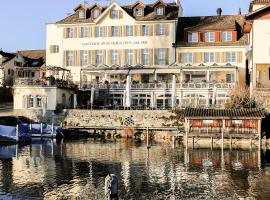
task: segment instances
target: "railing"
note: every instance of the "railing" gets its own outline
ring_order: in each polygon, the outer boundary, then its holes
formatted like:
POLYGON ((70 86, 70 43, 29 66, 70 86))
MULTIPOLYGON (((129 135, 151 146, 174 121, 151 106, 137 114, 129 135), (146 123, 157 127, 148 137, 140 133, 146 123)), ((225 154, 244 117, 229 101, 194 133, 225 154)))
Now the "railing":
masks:
POLYGON ((77 88, 77 86, 68 82, 64 80, 51 80, 51 81, 43 79, 38 79, 20 78, 16 78, 14 82, 14 86, 32 86, 41 87, 39 86, 45 87, 49 87, 53 86, 61 88, 77 88))
MULTIPOLYGON (((235 87, 235 83, 176 83, 176 88, 179 89, 214 89, 215 87, 218 89, 232 89, 235 87)), ((131 89, 171 89, 173 85, 172 83, 138 83, 134 84, 131 84, 131 89)), ((122 90, 126 88, 126 85, 124 84, 82 84, 82 88, 85 89, 89 89, 93 87, 97 89, 115 89, 122 90)))

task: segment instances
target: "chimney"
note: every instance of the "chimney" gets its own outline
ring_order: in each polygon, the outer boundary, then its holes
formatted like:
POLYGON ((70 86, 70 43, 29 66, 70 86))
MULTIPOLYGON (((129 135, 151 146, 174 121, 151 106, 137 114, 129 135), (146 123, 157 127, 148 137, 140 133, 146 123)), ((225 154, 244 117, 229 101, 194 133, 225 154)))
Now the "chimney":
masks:
POLYGON ((241 9, 242 8, 239 8, 238 13, 238 15, 241 15, 242 14, 241 9))
POLYGON ((221 16, 222 12, 222 9, 221 8, 217 8, 217 16, 221 16))

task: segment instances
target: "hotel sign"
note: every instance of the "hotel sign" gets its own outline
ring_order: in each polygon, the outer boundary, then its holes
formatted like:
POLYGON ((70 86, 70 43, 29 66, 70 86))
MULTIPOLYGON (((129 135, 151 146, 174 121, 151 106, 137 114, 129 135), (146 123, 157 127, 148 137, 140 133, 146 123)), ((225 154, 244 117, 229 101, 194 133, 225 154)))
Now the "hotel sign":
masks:
POLYGON ((99 41, 95 42, 86 42, 82 43, 82 46, 107 46, 122 45, 147 45, 148 43, 148 41, 99 41))

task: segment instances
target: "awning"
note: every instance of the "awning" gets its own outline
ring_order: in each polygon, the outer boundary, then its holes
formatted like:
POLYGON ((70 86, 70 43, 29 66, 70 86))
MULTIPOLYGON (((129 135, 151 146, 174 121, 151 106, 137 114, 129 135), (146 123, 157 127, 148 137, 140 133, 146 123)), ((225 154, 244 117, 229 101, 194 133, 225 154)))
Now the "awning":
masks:
POLYGON ((131 69, 129 73, 130 74, 154 74, 155 70, 156 69, 131 69))
POLYGON ((174 74, 179 73, 180 75, 180 69, 172 69, 169 68, 165 69, 156 69, 156 73, 158 74, 162 74, 171 73, 169 74, 174 73, 176 73, 174 74))
POLYGON ((117 70, 105 70, 106 74, 128 74, 129 70, 128 69, 124 70, 125 69, 121 69, 117 70))

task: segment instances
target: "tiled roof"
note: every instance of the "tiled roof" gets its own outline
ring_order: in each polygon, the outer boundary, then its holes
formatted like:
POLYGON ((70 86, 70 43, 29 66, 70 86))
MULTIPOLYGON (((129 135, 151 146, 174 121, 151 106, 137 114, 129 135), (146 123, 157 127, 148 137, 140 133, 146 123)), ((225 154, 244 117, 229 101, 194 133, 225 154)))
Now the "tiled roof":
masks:
POLYGON ((36 59, 43 58, 45 61, 46 55, 46 50, 23 50, 21 51, 17 51, 17 54, 19 54, 23 56, 24 57, 26 57, 32 59, 36 59))
POLYGON ((15 57, 15 54, 13 53, 5 52, 1 50, 0 51, 0 55, 1 55, 6 58, 8 58, 1 64, 4 64, 11 60, 11 59, 15 57))
POLYGON ((217 118, 231 118, 235 119, 258 118, 263 118, 264 116, 264 111, 261 109, 254 108, 248 109, 210 109, 190 108, 186 108, 184 114, 185 117, 188 118, 205 118, 203 119, 212 118, 210 119, 217 118))
MULTIPOLYGON (((128 5, 122 6, 120 7, 125 11, 132 17, 138 21, 145 21, 164 20, 176 20, 178 17, 179 6, 175 3, 166 3, 165 11, 165 15, 156 15, 154 9, 154 4, 145 4, 144 15, 143 17, 134 17, 133 14, 132 5, 128 5)), ((61 20, 56 23, 62 24, 73 23, 92 23, 95 21, 90 17, 89 13, 86 17, 86 19, 79 19, 75 12, 64 19, 61 20)), ((101 13, 102 13, 109 7, 102 7, 102 9, 101 13)), ((88 7, 88 11, 90 8, 92 7, 88 7)))
POLYGON ((217 43, 217 44, 212 43, 209 45, 213 46, 218 45, 218 46, 239 45, 245 45, 248 43, 248 39, 247 35, 243 34, 242 31, 245 20, 245 16, 243 15, 223 15, 221 16, 208 16, 186 17, 180 17, 178 20, 177 34, 176 41, 176 46, 198 46, 202 45, 204 46, 206 44, 195 44, 197 43, 188 44, 184 36, 185 31, 200 31, 215 30, 219 31, 226 30, 232 30, 237 31, 237 33, 238 37, 236 42, 217 43))
POLYGON ((250 3, 270 3, 270 0, 254 0, 250 3))

